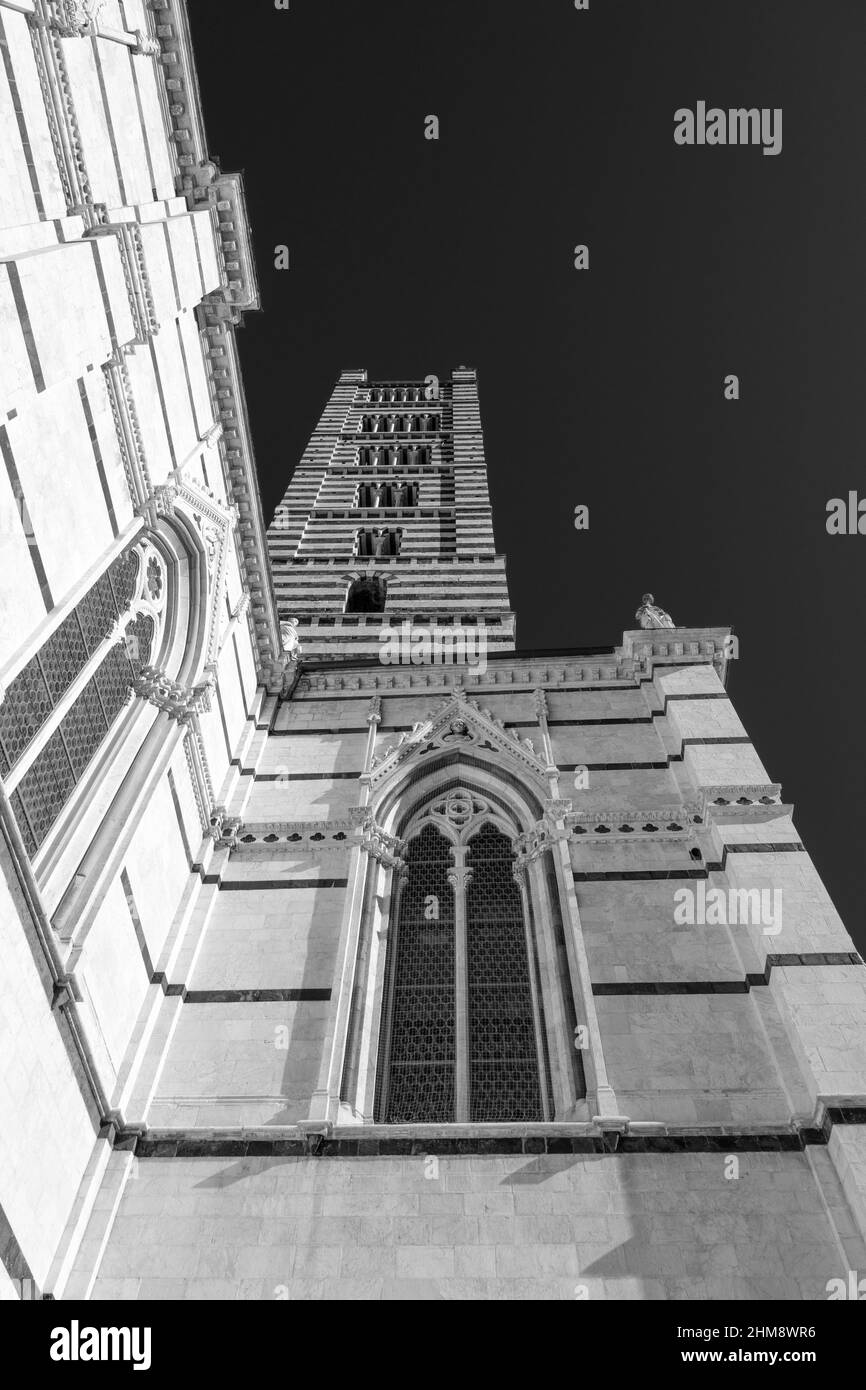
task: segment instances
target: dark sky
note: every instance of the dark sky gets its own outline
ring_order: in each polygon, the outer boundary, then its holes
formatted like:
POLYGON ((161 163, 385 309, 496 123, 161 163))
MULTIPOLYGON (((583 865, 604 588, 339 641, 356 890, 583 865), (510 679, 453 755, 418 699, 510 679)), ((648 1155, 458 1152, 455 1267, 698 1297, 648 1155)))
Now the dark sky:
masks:
POLYGON ((769 772, 795 804, 798 828, 860 948, 866 943, 856 872, 866 822, 860 790, 866 751, 860 635, 866 538, 826 534, 827 500, 865 487, 863 446, 866 202, 866 3, 852 0, 596 0, 582 13, 568 0, 292 0, 289 13, 264 0, 191 0, 210 150, 226 170, 244 170, 265 313, 249 317, 240 342, 266 517, 269 521, 341 367, 365 365, 373 376, 419 377, 464 363, 478 368, 497 546, 506 555, 520 648, 614 645, 648 588, 681 625, 732 623, 741 643, 728 688, 769 772), (675 109, 708 106, 783 108, 783 152, 770 158, 758 148, 680 148, 673 141, 675 109), (434 112, 442 123, 439 143, 424 140, 424 119, 434 112), (590 532, 573 530, 576 504, 590 506, 590 532), (575 244, 589 244, 590 271, 573 269, 575 244), (273 248, 290 246, 292 270, 275 271, 273 248), (740 375, 741 400, 724 400, 726 374, 740 375))

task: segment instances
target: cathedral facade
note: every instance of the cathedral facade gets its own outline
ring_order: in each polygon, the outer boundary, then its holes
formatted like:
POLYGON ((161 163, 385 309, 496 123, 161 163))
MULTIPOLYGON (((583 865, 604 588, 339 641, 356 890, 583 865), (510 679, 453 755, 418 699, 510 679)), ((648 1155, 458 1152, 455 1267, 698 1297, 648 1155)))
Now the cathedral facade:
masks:
POLYGON ((409 381, 342 371, 268 531, 263 522, 235 334, 259 301, 241 180, 209 160, 183 0, 82 4, 0 0, 0 95, 7 202, 0 255, 0 483, 3 499, 0 659, 0 930, 4 1072, 0 1085, 0 1288, 5 1297, 121 1299, 827 1298, 829 1285, 866 1266, 866 972, 799 837, 781 786, 764 767, 727 694, 731 629, 676 625, 649 595, 608 650, 522 651, 494 536, 475 370, 409 381))

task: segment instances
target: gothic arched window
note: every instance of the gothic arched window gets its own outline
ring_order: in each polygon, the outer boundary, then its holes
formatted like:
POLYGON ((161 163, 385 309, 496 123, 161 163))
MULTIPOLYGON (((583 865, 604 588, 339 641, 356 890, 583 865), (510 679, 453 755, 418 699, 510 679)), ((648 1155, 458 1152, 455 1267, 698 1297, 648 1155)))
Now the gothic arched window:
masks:
POLYGON ((488 822, 470 841, 467 863, 470 871, 466 892, 469 1083, 471 1120, 477 1122, 542 1119, 537 1044, 521 894, 511 872, 515 856, 505 835, 488 822))
POLYGON ((455 1098, 455 939, 454 897, 448 879, 452 861, 449 843, 440 832, 428 824, 407 848, 408 877, 402 886, 387 995, 380 1109, 386 1123, 453 1122, 455 1098))
POLYGON ((453 845, 429 822, 408 844, 391 943, 382 1030, 376 1115, 384 1123, 505 1122, 544 1120, 538 1022, 533 999, 522 896, 512 872, 515 859, 510 840, 495 825, 485 822, 466 844, 453 845))
POLYGON ((165 604, 163 567, 152 550, 146 558, 137 546, 121 554, 66 617, 10 685, 0 709, 0 767, 28 853, 33 856, 45 840, 132 694, 134 683, 151 661, 160 613, 165 604))

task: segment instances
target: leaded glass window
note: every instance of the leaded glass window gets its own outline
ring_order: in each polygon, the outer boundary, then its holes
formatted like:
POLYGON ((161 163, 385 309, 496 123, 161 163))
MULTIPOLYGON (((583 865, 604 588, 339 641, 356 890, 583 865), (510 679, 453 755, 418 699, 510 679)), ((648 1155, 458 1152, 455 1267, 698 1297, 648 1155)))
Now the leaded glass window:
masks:
MULTIPOLYGON (((532 994, 522 895, 513 875, 514 854, 508 836, 488 822, 458 848, 429 822, 409 841, 405 854, 406 867, 392 929, 375 1110, 381 1123, 411 1123, 540 1121, 544 1119, 538 1048, 538 1023, 532 994)), ((465 804, 471 817, 471 798, 465 804)))
POLYGON ((139 576, 140 554, 135 548, 122 554, 99 579, 10 684, 0 708, 0 775, 5 777, 12 770, 90 659, 105 641, 122 614, 128 610, 135 594, 139 576))
POLYGON ((13 680, 0 707, 0 775, 9 781, 13 808, 29 853, 33 855, 40 848, 130 697, 134 684, 154 656, 160 606, 164 607, 164 569, 154 551, 143 570, 141 547, 137 544, 117 558, 13 680), (115 634, 125 617, 125 627, 119 640, 115 634))
POLYGON ((149 657, 154 628, 153 618, 143 613, 127 626, 125 640, 108 648, 101 664, 63 718, 56 730, 19 783, 12 798, 13 807, 29 854, 34 854, 44 841, 118 716, 128 702, 135 680, 149 657))
POLYGON ((386 1025, 389 1045, 383 1103, 385 1121, 391 1123, 450 1122, 454 1117, 455 1075, 455 932, 453 891, 447 879, 451 861, 449 842, 432 826, 427 826, 408 846, 406 857, 408 873, 400 898, 386 1025))
POLYGON ((510 843, 502 832, 488 822, 469 843, 468 865, 471 870, 466 896, 466 916, 470 1111, 472 1121, 487 1122, 543 1119, 536 1036, 521 894, 511 872, 514 858, 510 843))

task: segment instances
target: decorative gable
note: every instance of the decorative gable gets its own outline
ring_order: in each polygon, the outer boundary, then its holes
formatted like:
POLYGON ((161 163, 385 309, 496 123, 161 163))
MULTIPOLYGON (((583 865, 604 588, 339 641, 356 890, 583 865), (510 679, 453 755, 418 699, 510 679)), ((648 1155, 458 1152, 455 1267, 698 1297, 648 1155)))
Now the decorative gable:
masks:
POLYGON ((438 711, 426 720, 415 724, 411 731, 404 732, 395 743, 373 758, 370 779, 373 786, 379 785, 410 760, 421 760, 447 749, 469 750, 476 749, 492 753, 524 771, 542 778, 548 769, 529 738, 521 739, 516 731, 510 730, 488 710, 481 708, 477 701, 467 698, 466 691, 459 687, 441 703, 438 711))

